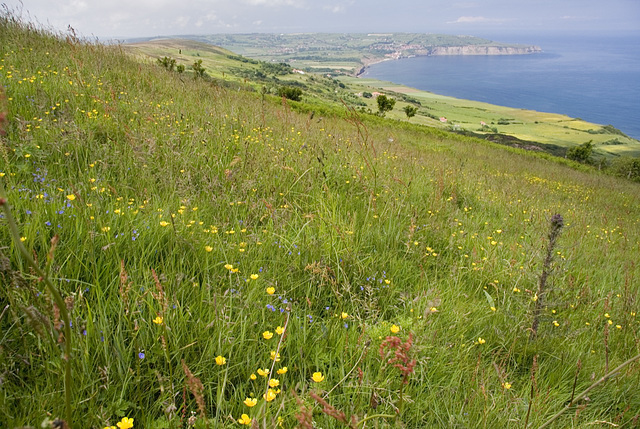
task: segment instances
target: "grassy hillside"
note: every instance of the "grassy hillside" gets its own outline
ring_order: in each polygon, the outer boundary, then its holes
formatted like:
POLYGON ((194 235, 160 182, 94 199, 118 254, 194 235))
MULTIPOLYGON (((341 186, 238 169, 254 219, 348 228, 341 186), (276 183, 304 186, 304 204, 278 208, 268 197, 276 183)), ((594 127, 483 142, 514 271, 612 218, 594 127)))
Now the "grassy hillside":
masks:
MULTIPOLYGON (((362 94, 379 92, 394 98, 397 102, 393 111, 386 114, 388 118, 407 121, 403 108, 409 106, 417 108, 416 117, 410 118, 410 122, 462 133, 471 133, 479 137, 564 157, 568 148, 575 147, 590 141, 594 144, 595 159, 611 161, 622 156, 640 157, 640 142, 624 135, 614 128, 591 123, 564 115, 491 105, 486 103, 457 99, 378 80, 357 78, 343 74, 332 68, 330 75, 290 73, 277 74, 267 68, 270 63, 239 56, 205 43, 183 39, 158 39, 126 45, 126 49, 144 59, 156 60, 165 57, 172 58, 188 68, 195 61, 201 61, 209 76, 227 82, 232 81, 251 86, 259 91, 264 87, 272 92, 282 85, 292 85, 302 90, 305 103, 323 108, 330 104, 341 109, 345 104, 356 109, 373 112, 378 109, 375 97, 365 98, 362 94)), ((231 36, 232 42, 219 36, 213 40, 227 43, 234 47, 261 46, 260 40, 250 39, 239 45, 233 41, 241 36, 231 36)), ((242 53, 247 53, 258 59, 265 57, 256 54, 255 50, 240 49, 242 53)), ((304 67, 296 62, 291 62, 296 68, 304 67)))
POLYGON ((71 37, 53 37, 5 15, 0 19, 0 111, 8 113, 0 146, 0 427, 36 427, 55 418, 65 418, 76 427, 132 427, 122 419, 133 418, 134 428, 231 427, 410 427, 539 427, 568 406, 550 427, 638 426, 640 405, 639 380, 640 327, 638 293, 640 237, 640 192, 637 184, 607 176, 565 160, 557 161, 431 128, 356 113, 350 109, 287 101, 243 84, 197 78, 139 62, 120 47, 84 44, 71 37), (594 386, 605 374, 627 362, 615 376, 594 386), (546 286, 540 291, 539 279, 547 274, 546 286))

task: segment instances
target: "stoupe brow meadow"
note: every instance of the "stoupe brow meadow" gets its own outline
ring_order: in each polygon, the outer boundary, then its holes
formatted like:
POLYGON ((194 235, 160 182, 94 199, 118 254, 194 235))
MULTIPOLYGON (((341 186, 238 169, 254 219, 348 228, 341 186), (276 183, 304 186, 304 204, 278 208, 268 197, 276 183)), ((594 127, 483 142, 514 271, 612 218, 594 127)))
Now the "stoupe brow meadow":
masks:
MULTIPOLYGON (((477 133, 462 133, 440 109, 463 115, 460 104, 441 104, 442 98, 414 100, 400 92, 352 86, 350 78, 303 71, 184 41, 149 57, 124 46, 87 42, 70 33, 55 34, 3 12, 0 19, 0 225, 0 426, 73 428, 392 427, 636 427, 640 418, 639 307, 640 194, 631 156, 615 171, 614 155, 603 156, 606 162, 591 162, 601 148, 571 143, 571 157, 490 142, 477 133), (374 91, 385 96, 392 109, 378 112, 374 91)), ((588 123, 595 141, 603 127, 588 123)))

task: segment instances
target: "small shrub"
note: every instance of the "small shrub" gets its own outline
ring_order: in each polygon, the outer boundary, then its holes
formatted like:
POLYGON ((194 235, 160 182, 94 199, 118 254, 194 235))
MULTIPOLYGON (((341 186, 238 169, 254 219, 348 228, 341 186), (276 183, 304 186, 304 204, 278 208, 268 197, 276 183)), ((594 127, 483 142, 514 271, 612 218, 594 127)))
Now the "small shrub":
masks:
POLYGON ((296 88, 287 86, 283 86, 278 89, 278 95, 294 101, 301 101, 302 94, 302 90, 300 88, 296 88))
POLYGON ((593 163, 591 158, 593 151, 593 145, 592 140, 588 142, 583 144, 569 149, 567 151, 566 158, 585 164, 593 163))
POLYGON ((192 68, 194 72, 196 77, 204 77, 205 73, 205 69, 202 65, 202 60, 198 60, 193 63, 192 68))

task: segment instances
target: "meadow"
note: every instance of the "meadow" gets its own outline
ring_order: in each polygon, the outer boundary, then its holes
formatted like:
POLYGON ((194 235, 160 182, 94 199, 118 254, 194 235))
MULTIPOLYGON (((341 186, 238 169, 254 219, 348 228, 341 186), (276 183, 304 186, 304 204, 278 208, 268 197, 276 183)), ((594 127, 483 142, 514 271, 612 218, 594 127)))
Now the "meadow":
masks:
POLYGON ((234 86, 138 61, 120 46, 106 46, 79 40, 73 33, 53 35, 4 12, 0 19, 0 123, 3 131, 0 150, 0 427, 52 427, 56 418, 75 428, 388 427, 640 427, 640 326, 639 309, 640 185, 610 176, 568 160, 539 155, 421 125, 359 114, 355 109, 286 100, 238 83, 234 86))
MULTIPOLYGON (((284 84, 302 89, 309 110, 343 109, 345 105, 361 111, 375 113, 378 109, 375 97, 365 98, 362 93, 382 93, 396 100, 395 108, 386 114, 388 118, 461 133, 471 133, 478 137, 509 142, 514 145, 564 157, 568 148, 572 148, 590 141, 594 144, 594 157, 597 163, 620 161, 621 157, 636 158, 640 156, 640 142, 606 126, 592 123, 565 115, 500 106, 474 101, 454 98, 374 79, 356 77, 346 72, 340 61, 339 52, 329 51, 326 62, 293 61, 289 63, 293 67, 315 70, 322 65, 325 73, 293 73, 276 75, 270 73, 267 65, 276 60, 283 61, 285 57, 266 57, 257 54, 256 49, 264 46, 265 41, 236 37, 231 42, 222 36, 216 36, 213 41, 224 42, 246 54, 250 54, 253 58, 246 58, 206 43, 184 39, 160 39, 123 45, 125 49, 144 62, 156 63, 157 59, 170 58, 187 68, 195 61, 201 61, 210 77, 222 83, 239 85, 246 89, 273 91, 284 84), (409 106, 417 109, 415 117, 407 118, 403 109, 409 106), (234 40, 239 38, 245 41, 240 45, 234 40), (254 46, 251 51, 246 46, 254 46)), ((351 56, 365 55, 362 45, 351 56)))

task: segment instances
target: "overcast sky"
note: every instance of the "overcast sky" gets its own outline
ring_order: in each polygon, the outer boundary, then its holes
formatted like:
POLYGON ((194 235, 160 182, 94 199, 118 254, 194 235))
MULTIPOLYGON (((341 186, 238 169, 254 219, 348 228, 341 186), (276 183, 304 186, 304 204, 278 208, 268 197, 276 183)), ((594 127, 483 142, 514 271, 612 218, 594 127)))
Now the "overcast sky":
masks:
POLYGON ((431 32, 485 36, 490 35, 540 35, 572 33, 579 34, 640 33, 640 0, 30 0, 29 0, 0 0, 9 9, 21 10, 23 17, 58 31, 65 31, 70 24, 81 36, 101 39, 143 37, 189 34, 268 32, 282 33, 313 32, 431 32))

